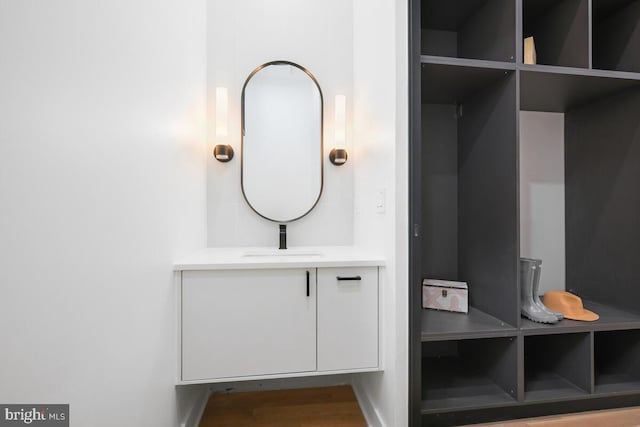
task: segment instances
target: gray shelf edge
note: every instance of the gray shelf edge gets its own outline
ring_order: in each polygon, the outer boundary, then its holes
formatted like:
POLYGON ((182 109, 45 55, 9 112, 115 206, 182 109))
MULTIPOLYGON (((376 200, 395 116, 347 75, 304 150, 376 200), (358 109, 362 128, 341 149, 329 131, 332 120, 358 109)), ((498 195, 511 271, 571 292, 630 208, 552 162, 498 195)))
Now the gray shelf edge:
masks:
POLYGON ((615 323, 599 325, 571 326, 567 326, 532 328, 517 328, 513 327, 508 329, 493 330, 470 332, 452 332, 430 333, 422 333, 421 338, 421 342, 425 342, 444 341, 462 339, 470 339, 529 336, 551 335, 577 333, 604 332, 626 330, 640 330, 640 321, 635 322, 623 323, 615 323))
POLYGON ((607 392, 597 392, 597 391, 592 394, 587 395, 590 397, 597 398, 606 397, 604 398, 610 397, 631 396, 640 395, 640 388, 637 390, 630 390, 607 392))
POLYGON ((498 408, 517 406, 518 403, 515 399, 511 402, 499 402, 486 404, 474 405, 458 406, 442 408, 425 409, 424 406, 421 406, 421 415, 428 415, 433 414, 448 413, 460 411, 469 411, 485 409, 498 408))
POLYGON ((425 409, 421 406, 421 415, 442 414, 457 412, 499 408, 532 406, 553 403, 558 403, 576 401, 582 401, 595 400, 603 398, 607 398, 627 396, 640 396, 640 388, 636 391, 628 391, 612 392, 577 395, 551 399, 547 400, 529 400, 508 402, 473 405, 445 407, 441 408, 425 409))
POLYGON ((511 62, 506 62, 476 59, 450 57, 427 55, 421 55, 420 60, 421 64, 445 65, 465 67, 490 69, 511 71, 518 70, 518 71, 555 74, 570 76, 581 76, 599 78, 627 80, 640 80, 640 72, 633 72, 587 68, 571 67, 547 65, 535 64, 535 65, 511 62))
MULTIPOLYGON (((450 340, 500 337, 535 336, 580 333, 603 332, 627 330, 640 330, 640 313, 622 310, 589 301, 586 304, 598 312, 602 312, 605 319, 611 316, 611 310, 617 316, 623 315, 627 318, 605 321, 601 319, 595 322, 585 322, 571 321, 573 324, 565 325, 561 324, 555 325, 549 325, 537 324, 522 317, 519 327, 508 324, 477 309, 473 309, 478 313, 493 318, 495 324, 474 330, 464 330, 458 329, 433 331, 427 330, 421 330, 421 342, 446 341, 450 340)), ((452 315, 460 315, 456 313, 447 313, 452 315)))
POLYGON ((421 63, 423 64, 446 65, 477 68, 481 68, 512 71, 516 70, 516 63, 485 60, 451 57, 436 56, 428 55, 421 55, 421 63))
POLYGON ((581 333, 627 330, 640 330, 640 321, 636 321, 623 323, 613 323, 596 325, 574 326, 558 326, 557 328, 553 327, 531 328, 521 328, 520 331, 523 336, 549 335, 554 334, 581 333))
POLYGON ((484 331, 448 332, 423 332, 421 335, 421 342, 425 342, 444 341, 462 339, 471 339, 526 336, 555 335, 560 334, 602 332, 626 330, 640 330, 640 320, 637 321, 612 323, 604 324, 577 326, 566 326, 530 328, 519 328, 511 327, 503 329, 488 329, 484 331))
POLYGON ((466 332, 462 333, 451 333, 429 334, 423 334, 422 337, 421 342, 428 342, 449 341, 471 339, 494 338, 507 338, 512 337, 516 338, 518 335, 518 330, 514 328, 514 329, 506 331, 502 330, 498 331, 466 332))
POLYGON ((534 65, 518 63, 515 68, 520 71, 541 73, 556 74, 571 76, 582 76, 600 78, 626 80, 640 80, 640 73, 609 70, 594 69, 571 67, 544 65, 534 65))
POLYGON ((572 394, 567 394, 567 396, 558 397, 552 398, 544 398, 532 399, 527 399, 526 395, 525 398, 521 403, 525 405, 530 404, 536 404, 555 403, 567 401, 572 401, 578 399, 583 399, 592 395, 584 391, 582 393, 577 390, 572 394))

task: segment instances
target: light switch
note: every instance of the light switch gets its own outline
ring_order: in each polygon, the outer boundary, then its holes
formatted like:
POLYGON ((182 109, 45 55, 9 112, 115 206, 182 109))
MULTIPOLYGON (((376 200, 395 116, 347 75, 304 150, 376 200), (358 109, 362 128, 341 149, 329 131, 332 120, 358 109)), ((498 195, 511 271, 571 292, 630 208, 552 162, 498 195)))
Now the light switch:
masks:
POLYGON ((376 207, 376 212, 379 213, 385 213, 386 209, 386 190, 383 188, 381 188, 376 191, 375 203, 376 207))

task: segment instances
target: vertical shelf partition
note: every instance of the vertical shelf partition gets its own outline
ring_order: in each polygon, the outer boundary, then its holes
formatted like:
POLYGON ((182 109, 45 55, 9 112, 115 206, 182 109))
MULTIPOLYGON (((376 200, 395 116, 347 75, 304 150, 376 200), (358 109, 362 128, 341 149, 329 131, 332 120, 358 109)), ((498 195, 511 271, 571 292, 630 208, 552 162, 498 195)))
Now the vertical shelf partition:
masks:
POLYGON ((411 90, 410 209, 412 221, 410 259, 411 306, 410 425, 454 425, 640 403, 640 271, 636 266, 640 248, 640 111, 640 0, 410 0, 411 90), (521 110, 564 113, 564 134, 566 274, 567 289, 583 297, 585 305, 602 316, 595 323, 564 320, 556 325, 543 325, 520 318, 519 256, 519 118, 521 110), (421 306, 421 281, 426 278, 466 281, 469 285, 470 314, 423 310, 421 306), (538 57, 537 65, 522 64, 522 38, 534 35, 538 57))

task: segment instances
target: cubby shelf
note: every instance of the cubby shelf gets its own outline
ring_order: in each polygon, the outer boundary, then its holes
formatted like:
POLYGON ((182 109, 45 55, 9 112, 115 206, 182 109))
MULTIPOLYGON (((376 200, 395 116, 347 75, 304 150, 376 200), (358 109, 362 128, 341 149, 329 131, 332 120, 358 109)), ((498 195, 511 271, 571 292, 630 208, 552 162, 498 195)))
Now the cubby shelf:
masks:
POLYGON ((527 388, 525 392, 525 402, 537 402, 565 400, 569 400, 587 396, 587 393, 561 375, 552 372, 542 371, 528 373, 527 388))
POLYGON ((595 376, 594 381, 596 394, 640 392, 640 329, 631 329, 618 331, 598 332, 594 333, 594 356, 595 376))
POLYGON ((422 411, 426 413, 453 409, 471 409, 516 402, 516 378, 517 372, 516 337, 448 341, 430 342, 423 344, 422 368, 424 373, 422 383, 422 411))
POLYGON ((533 322, 523 318, 521 324, 522 333, 526 335, 557 334, 575 332, 604 331, 613 331, 615 330, 640 328, 640 315, 613 307, 605 304, 597 303, 590 301, 583 301, 585 308, 598 314, 601 317, 596 321, 592 322, 578 321, 565 319, 554 325, 538 323, 533 322))
POLYGON ((551 401, 566 398, 577 397, 590 394, 591 390, 591 337, 589 333, 531 336, 524 338, 524 400, 529 402, 538 401, 551 401))
POLYGON ((640 294, 635 257, 640 253, 640 194, 637 190, 640 174, 640 0, 411 0, 411 116, 411 196, 412 233, 410 255, 412 316, 411 363, 412 417, 440 425, 470 424, 505 417, 544 415, 546 411, 579 410, 619 402, 640 402, 640 294), (558 247, 564 250, 562 287, 584 297, 586 308, 601 315, 595 323, 566 320, 550 326, 519 318, 519 261, 522 182, 520 155, 531 142, 519 133, 526 129, 525 117, 557 116, 531 114, 527 112, 562 113, 564 126, 553 146, 555 158, 562 153, 562 171, 551 178, 542 169, 534 184, 562 186, 564 223, 558 247), (470 308, 468 315, 421 309, 420 285, 423 278, 468 281, 470 308), (534 36, 537 53, 537 65, 523 64, 523 38, 534 36))
POLYGON ((638 53, 640 49, 640 32, 637 27, 640 20, 640 0, 592 0, 593 8, 592 14, 593 40, 593 68, 599 69, 640 72, 640 59, 638 53))
POLYGON ((492 60, 462 58, 438 56, 426 55, 421 55, 421 63, 426 64, 434 64, 449 65, 461 67, 484 68, 492 69, 513 70, 517 69, 515 63, 511 62, 496 61, 492 60))
POLYGON ((589 0, 522 0, 523 15, 522 20, 523 38, 534 36, 538 64, 590 68, 589 9, 589 0))
POLYGON ((513 0, 466 0, 462 2, 434 0, 423 0, 421 14, 421 54, 426 55, 433 55, 466 58, 484 59, 502 61, 515 61, 515 4, 513 0), (491 21, 493 26, 492 31, 483 31, 487 21, 491 21))
POLYGON ((484 312, 473 307, 469 307, 469 314, 447 312, 434 310, 423 310, 422 315, 422 341, 430 341, 446 339, 457 339, 507 336, 514 335, 518 329, 484 312))
POLYGON ((450 411, 451 409, 460 410, 469 410, 515 403, 515 399, 498 386, 493 380, 481 371, 465 367, 460 359, 452 358, 446 358, 435 360, 428 360, 424 363, 430 365, 423 368, 432 383, 423 385, 423 390, 428 390, 423 395, 422 413, 426 414, 450 411))

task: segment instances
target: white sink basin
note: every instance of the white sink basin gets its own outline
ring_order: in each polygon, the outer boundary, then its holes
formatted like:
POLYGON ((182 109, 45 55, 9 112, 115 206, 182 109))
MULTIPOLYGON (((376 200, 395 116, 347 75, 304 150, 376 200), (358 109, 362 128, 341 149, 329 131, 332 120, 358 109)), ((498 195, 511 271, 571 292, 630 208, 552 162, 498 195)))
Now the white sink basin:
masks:
POLYGON ((306 249, 307 250, 299 249, 287 249, 283 250, 273 249, 266 249, 262 250, 249 250, 244 253, 242 257, 318 257, 323 256, 322 252, 316 250, 306 249))

